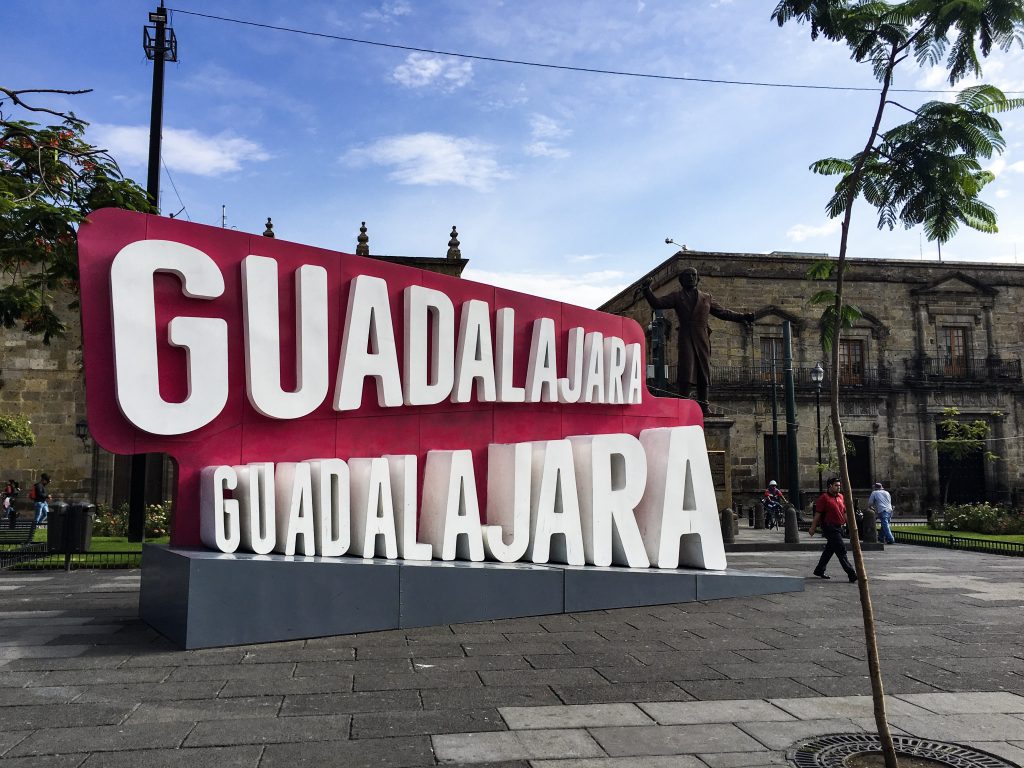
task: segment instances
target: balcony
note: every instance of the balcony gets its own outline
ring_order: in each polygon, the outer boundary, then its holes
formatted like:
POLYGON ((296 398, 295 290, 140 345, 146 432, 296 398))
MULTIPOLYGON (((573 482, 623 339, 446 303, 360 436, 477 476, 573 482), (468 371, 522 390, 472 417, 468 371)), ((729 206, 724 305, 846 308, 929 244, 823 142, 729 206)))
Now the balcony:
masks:
POLYGON ((904 359, 907 381, 915 383, 940 382, 947 383, 961 382, 1004 383, 1021 383, 1022 377, 1021 360, 1005 360, 985 358, 954 357, 944 358, 912 358, 904 359))
MULTIPOLYGON (((712 387, 719 389, 728 388, 765 390, 770 388, 773 380, 771 366, 722 366, 712 365, 712 387)), ((865 371, 844 371, 840 377, 840 387, 845 388, 886 389, 892 386, 891 371, 887 368, 881 370, 865 371)), ((812 390, 816 386, 811 377, 812 368, 794 368, 794 382, 798 389, 812 390)), ((785 381, 780 367, 775 373, 775 383, 781 387, 785 381)), ((826 368, 822 389, 828 389, 829 372, 826 368)))

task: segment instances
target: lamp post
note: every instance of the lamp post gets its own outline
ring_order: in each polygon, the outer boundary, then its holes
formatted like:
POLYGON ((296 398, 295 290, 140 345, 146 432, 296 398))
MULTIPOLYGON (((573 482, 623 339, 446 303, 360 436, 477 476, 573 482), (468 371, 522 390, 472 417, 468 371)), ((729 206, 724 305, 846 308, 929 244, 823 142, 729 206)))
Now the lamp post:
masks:
POLYGON ((822 444, 820 424, 820 396, 821 386, 824 376, 824 370, 820 362, 817 362, 815 366, 810 373, 811 380, 816 384, 816 396, 815 400, 816 406, 817 457, 819 488, 819 493, 823 493, 821 464, 822 466, 822 444))

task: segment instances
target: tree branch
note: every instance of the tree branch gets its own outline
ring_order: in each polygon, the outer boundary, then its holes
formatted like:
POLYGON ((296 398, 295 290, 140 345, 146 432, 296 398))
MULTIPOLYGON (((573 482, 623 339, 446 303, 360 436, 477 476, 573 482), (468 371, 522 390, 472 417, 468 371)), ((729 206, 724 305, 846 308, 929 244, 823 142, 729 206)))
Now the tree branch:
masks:
POLYGON ((63 89, 30 89, 12 90, 0 85, 0 92, 11 100, 13 104, 29 111, 49 114, 66 120, 78 123, 85 123, 70 112, 62 112, 42 107, 36 107, 27 103, 20 97, 24 94, 48 94, 79 95, 92 92, 93 89, 67 90, 63 89))

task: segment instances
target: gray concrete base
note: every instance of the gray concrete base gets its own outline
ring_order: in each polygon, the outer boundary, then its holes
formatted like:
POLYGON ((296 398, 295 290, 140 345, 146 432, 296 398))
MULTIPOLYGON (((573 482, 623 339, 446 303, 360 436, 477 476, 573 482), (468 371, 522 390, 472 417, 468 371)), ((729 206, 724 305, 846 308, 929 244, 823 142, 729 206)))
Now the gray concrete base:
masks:
POLYGON ((553 565, 381 560, 377 559, 262 556, 146 545, 143 551, 139 617, 174 642, 187 649, 290 640, 411 627, 802 591, 803 578, 749 572, 576 567, 553 565))

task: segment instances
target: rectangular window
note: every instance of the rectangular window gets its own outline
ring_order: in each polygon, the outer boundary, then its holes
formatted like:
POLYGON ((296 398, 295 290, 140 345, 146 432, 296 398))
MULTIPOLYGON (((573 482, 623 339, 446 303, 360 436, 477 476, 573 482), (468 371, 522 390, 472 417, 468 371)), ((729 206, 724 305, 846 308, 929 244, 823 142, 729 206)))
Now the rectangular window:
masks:
POLYGON ((961 379, 967 377, 966 334, 966 329, 962 327, 946 326, 941 328, 942 334, 942 359, 943 373, 946 377, 961 379))
POLYGON ((774 380, 777 384, 782 382, 783 349, 783 339, 779 337, 761 337, 761 359, 759 373, 759 377, 762 382, 769 383, 773 382, 773 355, 774 357, 774 380))
POLYGON ((840 339, 839 360, 839 378, 841 384, 848 384, 859 385, 864 383, 864 362, 863 341, 855 339, 840 339))

